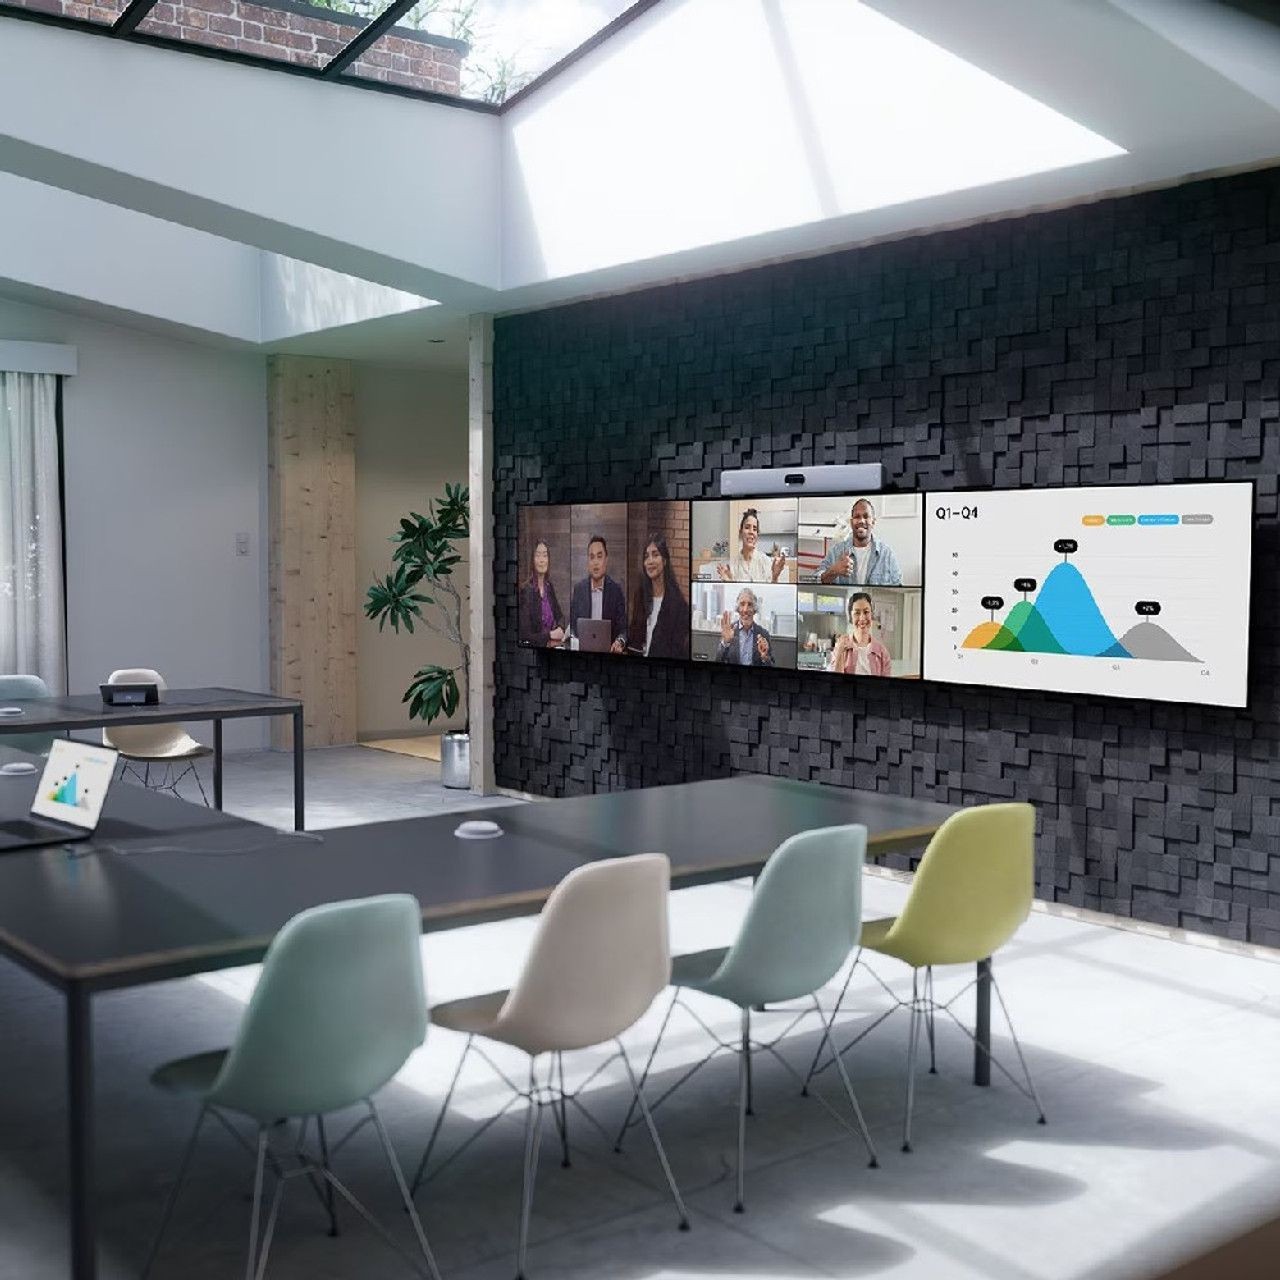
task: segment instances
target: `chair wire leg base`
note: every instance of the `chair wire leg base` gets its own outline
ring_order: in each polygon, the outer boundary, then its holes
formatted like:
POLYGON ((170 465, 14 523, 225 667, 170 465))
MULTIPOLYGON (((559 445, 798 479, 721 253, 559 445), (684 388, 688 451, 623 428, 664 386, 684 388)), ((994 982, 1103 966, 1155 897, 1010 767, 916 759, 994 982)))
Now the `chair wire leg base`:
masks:
MULTIPOLYGON (((679 998, 679 988, 675 988, 656 1037, 652 1046, 639 1080, 640 1088, 643 1088, 646 1083, 666 1030, 679 998)), ((634 1098, 628 1109, 614 1145, 614 1153, 621 1153, 623 1139, 632 1121, 636 1107, 634 1098)))
POLYGON ((140 1280, 148 1280, 160 1248, 163 1237, 168 1227, 202 1127, 208 1113, 207 1108, 202 1106, 187 1143, 179 1168, 177 1176, 167 1196, 160 1223, 141 1273, 140 1280))
POLYGON ((425 1176, 437 1140, 445 1119, 452 1097, 473 1043, 473 1036, 468 1036, 462 1053, 435 1121, 426 1146, 410 1185, 410 1195, 415 1195, 425 1176))
MULTIPOLYGON (((851 967, 826 1023, 826 1031, 830 1033, 848 990, 862 954, 862 950, 860 946, 855 954, 853 963, 851 967)), ((805 1076, 801 1091, 802 1096, 808 1096, 808 1087, 817 1069, 822 1054, 823 1046, 821 1040, 815 1053, 814 1058, 805 1076)))
MULTIPOLYGON (((324 1184, 325 1188, 325 1203, 330 1222, 329 1234, 332 1239, 339 1236, 340 1232, 337 1218, 332 1184, 326 1180, 324 1184)), ((317 1115, 317 1129, 322 1161, 324 1169, 331 1171, 330 1151, 328 1146, 326 1130, 323 1116, 317 1115)))
POLYGON ((687 1232, 690 1228, 688 1212, 673 1174, 650 1109, 644 1097, 641 1086, 636 1077, 628 1056, 619 1039, 617 1046, 633 1091, 634 1099, 642 1115, 679 1216, 679 1229, 687 1232))
POLYGON ((822 1035, 826 1045, 833 1057, 845 1091, 847 1099, 854 1114, 858 1129, 868 1153, 870 1168, 879 1168, 878 1155, 843 1060, 836 1050, 829 1027, 824 1018, 822 1009, 815 994, 813 998, 816 1012, 823 1027, 822 1035))
POLYGON ((540 1142, 542 1104, 538 1101, 535 1068, 535 1062, 531 1057, 529 1072, 529 1097, 526 1111, 521 1202, 517 1254, 517 1269, 516 1280, 525 1280, 528 1236, 534 1193, 540 1142))
POLYGON ((921 1021, 924 1017, 921 1005, 919 989, 919 970, 913 970, 912 979, 912 997, 910 1011, 906 1079, 906 1096, 902 1146, 903 1153, 911 1153, 911 1131, 913 1110, 916 1061, 921 1021))
MULTIPOLYGON (((425 1260, 431 1280, 441 1280, 440 1273, 399 1163, 382 1119, 372 1100, 368 1098, 367 1105, 403 1205, 410 1218, 421 1251, 425 1260)), ((336 1181, 328 1170, 326 1160, 326 1169, 330 1180, 336 1181)))
POLYGON ((745 1210, 745 1122, 750 1103, 750 1007, 743 1007, 741 1011, 741 1043, 739 1053, 739 1101, 737 1123, 737 1154, 734 1213, 742 1214, 745 1210))
POLYGON ((929 1074, 937 1074, 936 1058, 934 1014, 935 1010, 932 966, 927 966, 925 972, 926 1026, 930 1055, 929 1074))

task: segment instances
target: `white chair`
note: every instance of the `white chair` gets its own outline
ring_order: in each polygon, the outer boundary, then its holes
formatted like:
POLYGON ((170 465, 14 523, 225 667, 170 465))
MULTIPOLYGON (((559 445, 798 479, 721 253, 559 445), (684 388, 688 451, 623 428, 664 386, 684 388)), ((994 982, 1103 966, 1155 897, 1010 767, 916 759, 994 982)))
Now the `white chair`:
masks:
POLYGON ((450 1002, 430 1009, 432 1023, 466 1034, 467 1042, 415 1175, 413 1189, 443 1169, 522 1097, 526 1100, 523 1187, 518 1236, 517 1277, 523 1280, 543 1109, 551 1107, 562 1145, 562 1165, 569 1167, 568 1107, 571 1103, 611 1142, 611 1138, 580 1102, 581 1091, 605 1068, 620 1057, 678 1212, 681 1231, 689 1228, 688 1216, 647 1104, 619 1036, 639 1019, 669 982, 671 969, 666 917, 670 870, 665 854, 643 854, 576 867, 553 891, 541 914, 538 930, 522 972, 513 989, 450 1002), (426 1171, 462 1068, 473 1049, 513 1091, 513 1099, 447 1156, 428 1176, 426 1171), (565 1090, 563 1053, 612 1041, 618 1049, 573 1092, 565 1090), (473 1042, 479 1037, 511 1045, 530 1055, 527 1089, 516 1084, 473 1042), (544 1078, 540 1082, 538 1064, 549 1058, 544 1078))
MULTIPOLYGON (((103 730, 103 744, 118 751, 121 759, 121 776, 129 772, 144 786, 177 794, 177 784, 189 774, 193 776, 205 804, 210 803, 194 761, 212 754, 212 748, 198 742, 178 724, 124 726, 103 730), (152 764, 165 766, 160 780, 154 783, 150 780, 152 764)), ((153 683, 162 691, 168 686, 156 670, 139 668, 114 670, 108 678, 107 684, 130 684, 153 683)))

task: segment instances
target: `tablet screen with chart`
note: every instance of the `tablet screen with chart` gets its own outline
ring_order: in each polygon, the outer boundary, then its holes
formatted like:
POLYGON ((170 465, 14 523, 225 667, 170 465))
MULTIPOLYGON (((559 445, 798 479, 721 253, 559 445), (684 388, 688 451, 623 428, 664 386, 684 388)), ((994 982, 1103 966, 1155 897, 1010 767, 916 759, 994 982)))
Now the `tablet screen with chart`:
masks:
POLYGON ((1237 707, 1247 705, 1253 488, 1250 481, 1182 484, 934 493, 926 495, 924 674, 926 679, 1032 690, 1052 690, 1237 707))

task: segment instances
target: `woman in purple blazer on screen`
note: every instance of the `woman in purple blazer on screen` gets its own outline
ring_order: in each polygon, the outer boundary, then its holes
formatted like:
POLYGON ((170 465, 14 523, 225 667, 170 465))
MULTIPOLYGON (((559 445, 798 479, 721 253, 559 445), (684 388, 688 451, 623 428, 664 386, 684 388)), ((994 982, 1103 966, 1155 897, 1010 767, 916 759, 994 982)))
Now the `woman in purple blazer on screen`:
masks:
POLYGON ((537 647, 557 647, 562 644, 565 636, 563 612, 559 604, 550 576, 550 557, 548 544, 540 539, 534 544, 528 578, 521 587, 519 611, 519 638, 522 643, 537 647))

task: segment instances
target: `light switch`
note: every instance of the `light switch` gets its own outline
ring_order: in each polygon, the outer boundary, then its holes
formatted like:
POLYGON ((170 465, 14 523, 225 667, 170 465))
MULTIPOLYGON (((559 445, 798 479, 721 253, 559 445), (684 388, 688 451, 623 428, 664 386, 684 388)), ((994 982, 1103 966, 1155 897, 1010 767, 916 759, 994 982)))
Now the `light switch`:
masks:
POLYGON ((235 536, 235 550, 237 556, 249 556, 249 548, 250 538, 248 532, 237 532, 235 536))

